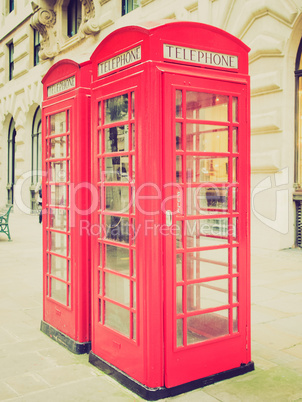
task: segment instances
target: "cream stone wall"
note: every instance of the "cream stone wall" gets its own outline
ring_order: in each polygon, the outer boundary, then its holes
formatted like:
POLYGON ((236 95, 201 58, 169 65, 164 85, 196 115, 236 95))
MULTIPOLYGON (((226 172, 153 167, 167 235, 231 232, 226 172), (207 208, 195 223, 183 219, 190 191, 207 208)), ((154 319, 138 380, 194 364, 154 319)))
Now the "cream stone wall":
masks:
MULTIPOLYGON (((115 29, 125 26, 166 19, 197 21, 213 25, 223 29, 238 37, 250 47, 251 103, 252 217, 252 246, 277 249, 291 247, 295 240, 295 208, 292 198, 294 182, 295 106, 295 82, 294 75, 296 54, 302 35, 302 0, 141 0, 140 7, 121 17, 121 0, 83 0, 83 18, 79 33, 70 39, 65 34, 67 21, 66 12, 68 0, 15 0, 15 11, 7 15, 7 1, 1 2, 0 9, 0 206, 6 203, 7 159, 7 137, 10 118, 14 118, 17 132, 16 179, 23 178, 30 169, 31 161, 31 127, 34 110, 42 101, 42 90, 41 79, 50 67, 58 60, 68 58, 80 62, 88 59, 100 41, 115 29), (33 68, 33 33, 32 26, 39 30, 42 39, 40 56, 41 63, 33 68), (14 79, 8 82, 8 43, 13 40, 15 48, 14 58, 15 62, 14 79)), ((29 190, 24 186, 24 197, 29 203, 29 190)))

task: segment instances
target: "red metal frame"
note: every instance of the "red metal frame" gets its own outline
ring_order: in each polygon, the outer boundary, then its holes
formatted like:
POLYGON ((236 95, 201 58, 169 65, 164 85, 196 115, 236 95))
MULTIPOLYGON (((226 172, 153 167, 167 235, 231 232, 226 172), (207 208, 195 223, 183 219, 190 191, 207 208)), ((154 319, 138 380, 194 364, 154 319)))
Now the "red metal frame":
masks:
MULTIPOLYGON (((90 239, 83 227, 82 218, 90 222, 89 208, 91 203, 90 172, 89 160, 90 150, 89 134, 90 130, 90 66, 86 63, 82 66, 67 60, 59 62, 50 69, 43 79, 44 89, 44 98, 42 112, 42 128, 43 154, 42 158, 43 174, 42 198, 43 216, 43 317, 44 325, 40 328, 45 329, 46 324, 70 338, 77 344, 88 344, 90 340, 90 239), (64 89, 60 84, 71 77, 73 77, 71 88, 64 89), (50 284, 52 280, 59 285, 57 294, 54 294, 50 284), (64 246, 57 250, 54 241, 64 239, 64 246), (58 83, 58 93, 54 94, 48 92, 49 87, 54 88, 58 83), (55 120, 62 116, 61 127, 57 130, 55 120), (58 267, 54 266, 57 261, 58 267)), ((72 344, 71 349, 76 352, 78 348, 72 344)), ((49 328, 44 331, 50 333, 49 328)))

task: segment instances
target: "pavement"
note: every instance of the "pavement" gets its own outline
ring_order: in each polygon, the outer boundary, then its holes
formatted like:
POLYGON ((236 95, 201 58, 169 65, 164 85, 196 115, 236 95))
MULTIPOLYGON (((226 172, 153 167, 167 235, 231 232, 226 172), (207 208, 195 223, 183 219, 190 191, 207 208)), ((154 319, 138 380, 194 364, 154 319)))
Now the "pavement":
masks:
MULTIPOLYGON (((41 226, 38 222, 38 217, 15 212, 10 215, 10 228, 13 241, 9 242, 4 234, 0 234, 0 401, 49 402, 55 401, 60 402, 79 401, 83 402, 104 401, 141 401, 143 400, 90 364, 87 355, 74 355, 40 331, 40 324, 42 316, 42 275, 41 226)), ((252 254, 252 359, 255 364, 255 370, 247 374, 207 386, 176 397, 163 399, 167 401, 210 402, 221 401, 225 402, 250 401, 302 401, 302 250, 292 249, 277 251, 253 249, 252 254)))

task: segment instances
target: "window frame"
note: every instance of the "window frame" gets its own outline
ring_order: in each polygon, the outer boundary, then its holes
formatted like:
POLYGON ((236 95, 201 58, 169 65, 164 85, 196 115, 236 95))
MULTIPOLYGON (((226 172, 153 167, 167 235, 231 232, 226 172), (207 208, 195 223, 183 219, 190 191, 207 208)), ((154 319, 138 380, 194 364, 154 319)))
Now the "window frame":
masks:
POLYGON ((83 15, 82 6, 82 2, 79 0, 70 0, 67 6, 66 14, 67 16, 67 34, 68 38, 72 38, 74 36, 79 32, 79 28, 81 24, 83 15), (78 24, 78 20, 80 20, 79 26, 78 24))
POLYGON ((40 42, 40 35, 39 31, 33 28, 33 65, 35 66, 39 64, 40 64, 39 53, 41 45, 40 42))
POLYGON ((10 82, 14 77, 14 45, 13 41, 12 41, 7 44, 8 50, 8 78, 10 82))
POLYGON ((122 0, 122 16, 123 16, 129 13, 134 10, 140 6, 140 1, 142 0, 122 0), (139 3, 138 4, 137 3, 135 7, 135 2, 139 3), (129 3, 131 3, 131 5, 129 8, 129 3))

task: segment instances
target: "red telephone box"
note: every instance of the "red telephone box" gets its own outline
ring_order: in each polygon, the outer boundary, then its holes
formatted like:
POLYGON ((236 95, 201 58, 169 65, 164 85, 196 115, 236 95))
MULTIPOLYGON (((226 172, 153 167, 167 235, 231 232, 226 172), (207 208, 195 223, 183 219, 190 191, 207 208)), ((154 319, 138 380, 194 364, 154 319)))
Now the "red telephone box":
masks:
POLYGON ((40 329, 75 353, 84 353, 90 351, 90 239, 85 229, 90 223, 91 194, 90 183, 90 92, 91 76, 89 62, 82 65, 64 59, 53 65, 43 79, 42 137, 43 149, 42 161, 44 174, 42 187, 43 225, 43 318, 40 329))
POLYGON ((238 39, 219 29, 198 23, 173 22, 152 28, 128 27, 120 29, 106 37, 92 55, 92 185, 98 196, 97 208, 92 212, 92 346, 90 362, 106 371, 147 399, 159 399, 253 370, 250 348, 250 223, 249 213, 250 162, 248 48, 238 39))

